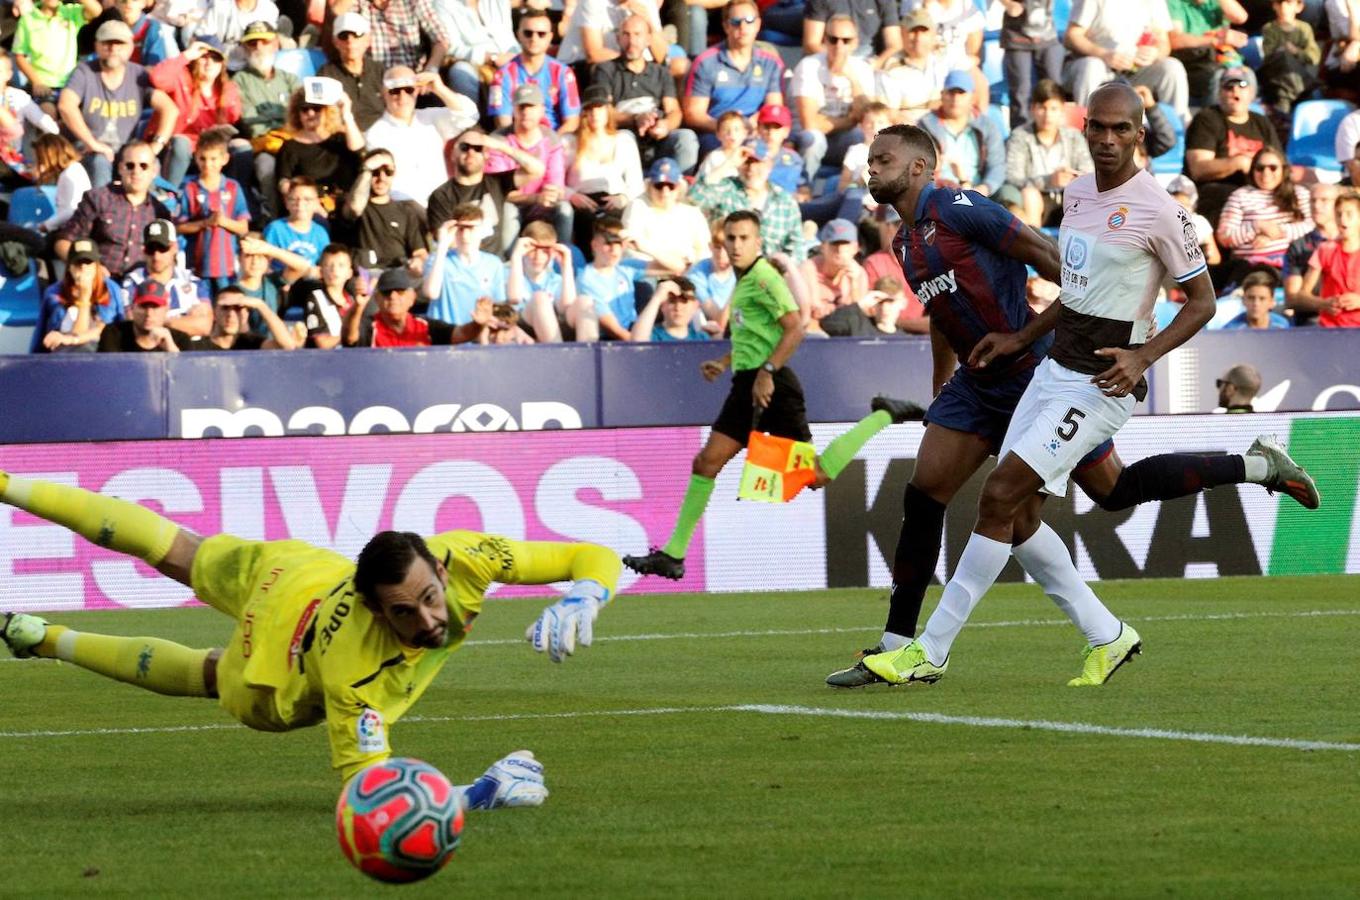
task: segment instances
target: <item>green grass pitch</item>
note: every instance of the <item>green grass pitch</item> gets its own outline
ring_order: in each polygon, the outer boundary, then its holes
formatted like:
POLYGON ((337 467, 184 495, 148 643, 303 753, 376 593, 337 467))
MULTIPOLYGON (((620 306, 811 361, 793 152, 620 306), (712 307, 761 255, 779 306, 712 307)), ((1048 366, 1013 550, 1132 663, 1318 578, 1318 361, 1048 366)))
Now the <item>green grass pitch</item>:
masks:
MULTIPOLYGON (((956 644, 949 674, 937 685, 836 692, 821 680, 877 637, 885 605, 882 591, 619 598, 597 621, 595 645, 556 667, 519 640, 541 601, 492 601, 473 634, 392 738, 398 753, 428 759, 456 780, 469 780, 503 753, 527 746, 543 760, 552 796, 542 809, 470 813, 459 853, 445 871, 419 885, 391 889, 368 881, 345 863, 335 841, 332 808, 339 789, 321 729, 261 735, 235 725, 211 702, 157 697, 57 663, 20 661, 1 664, 0 782, 4 795, 1 894, 14 896, 259 897, 620 897, 1355 897, 1360 883, 1360 706, 1357 702, 1360 582, 1355 576, 1102 583, 1097 592, 1143 633, 1145 652, 1100 689, 1068 689, 1064 682, 1079 671, 1081 639, 1035 587, 1002 586, 985 600, 956 644), (1273 739, 1265 745, 1219 742, 1230 735, 1273 739), (1044 723, 1079 723, 1107 730, 1063 731, 1044 723)), ((85 630, 164 636, 198 646, 221 645, 231 624, 209 609, 51 616, 85 630)))

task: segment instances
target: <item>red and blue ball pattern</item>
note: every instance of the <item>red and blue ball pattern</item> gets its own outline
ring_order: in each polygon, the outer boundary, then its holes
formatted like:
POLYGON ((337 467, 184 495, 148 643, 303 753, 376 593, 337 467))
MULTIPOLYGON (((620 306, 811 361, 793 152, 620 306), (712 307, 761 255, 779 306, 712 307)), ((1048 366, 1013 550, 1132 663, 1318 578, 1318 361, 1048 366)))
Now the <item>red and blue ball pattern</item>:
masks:
POLYGON ((426 878, 446 865, 459 845, 464 819, 460 800, 448 779, 430 764, 411 758, 392 758, 364 768, 347 783, 337 803, 336 821, 340 847, 353 866, 376 880, 395 883, 410 882, 426 878))

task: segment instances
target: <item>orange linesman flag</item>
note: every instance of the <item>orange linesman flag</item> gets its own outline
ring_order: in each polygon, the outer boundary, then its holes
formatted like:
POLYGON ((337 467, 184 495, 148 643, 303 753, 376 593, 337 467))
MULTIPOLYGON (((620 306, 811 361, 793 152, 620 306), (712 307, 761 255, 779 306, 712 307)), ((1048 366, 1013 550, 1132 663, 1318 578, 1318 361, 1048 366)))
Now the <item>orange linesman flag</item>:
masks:
POLYGON ((739 499, 776 503, 789 502, 805 487, 816 481, 816 450, 812 444, 774 436, 753 430, 749 435, 746 460, 738 493, 739 499))

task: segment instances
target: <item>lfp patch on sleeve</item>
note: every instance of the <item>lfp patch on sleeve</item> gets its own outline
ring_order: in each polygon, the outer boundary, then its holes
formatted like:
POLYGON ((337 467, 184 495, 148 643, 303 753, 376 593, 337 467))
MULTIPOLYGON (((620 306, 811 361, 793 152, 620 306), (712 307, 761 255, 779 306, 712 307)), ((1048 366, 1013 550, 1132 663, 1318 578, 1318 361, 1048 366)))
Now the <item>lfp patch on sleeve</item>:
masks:
POLYGON ((362 753, 378 753, 387 749, 383 716, 377 711, 369 708, 365 708, 357 721, 356 727, 358 750, 362 753))

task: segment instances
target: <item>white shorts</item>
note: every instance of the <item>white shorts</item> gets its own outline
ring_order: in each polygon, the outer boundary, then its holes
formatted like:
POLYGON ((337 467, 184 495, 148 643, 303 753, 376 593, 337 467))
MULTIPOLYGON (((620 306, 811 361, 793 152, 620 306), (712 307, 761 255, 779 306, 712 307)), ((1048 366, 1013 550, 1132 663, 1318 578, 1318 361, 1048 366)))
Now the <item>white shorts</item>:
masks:
POLYGON ((1001 447, 998 460, 1011 451, 1027 463, 1044 481, 1043 491, 1055 496, 1066 496, 1069 476, 1080 460, 1127 423, 1137 401, 1132 395, 1118 398, 1105 395, 1092 381, 1092 376, 1074 371, 1046 358, 1040 364, 1016 408, 1001 447))

